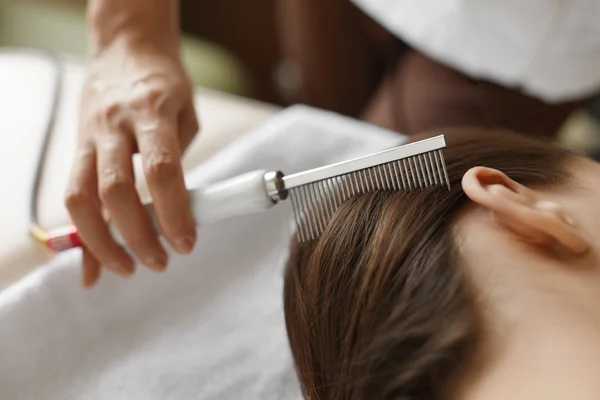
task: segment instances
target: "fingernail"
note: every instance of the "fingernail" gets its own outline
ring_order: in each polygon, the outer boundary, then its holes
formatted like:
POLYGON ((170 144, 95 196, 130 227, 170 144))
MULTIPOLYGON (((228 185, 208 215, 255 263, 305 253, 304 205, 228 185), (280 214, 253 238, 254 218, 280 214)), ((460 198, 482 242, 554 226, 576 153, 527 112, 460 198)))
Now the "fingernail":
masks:
POLYGON ((121 276, 125 277, 129 277, 133 274, 133 270, 132 268, 128 268, 125 266, 119 263, 112 263, 107 265, 107 267, 121 276))
POLYGON ((93 287, 96 282, 96 280, 84 276, 83 278, 82 276, 82 286, 87 289, 93 287))
POLYGON ((188 237, 186 238, 180 239, 175 242, 175 246, 177 251, 181 253, 189 253, 193 249, 195 242, 196 241, 192 238, 188 237))
POLYGON ((167 262, 167 260, 165 256, 159 255, 160 256, 156 256, 148 258, 145 263, 148 267, 156 271, 161 271, 165 270, 167 262))

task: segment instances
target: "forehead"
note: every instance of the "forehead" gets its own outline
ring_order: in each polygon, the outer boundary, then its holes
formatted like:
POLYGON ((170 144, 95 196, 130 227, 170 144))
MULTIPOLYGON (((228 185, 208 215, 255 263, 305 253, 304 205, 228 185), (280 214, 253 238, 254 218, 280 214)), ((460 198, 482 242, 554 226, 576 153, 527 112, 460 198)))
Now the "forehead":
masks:
POLYGON ((567 168, 581 187, 595 191, 600 193, 600 164, 586 157, 574 157, 567 162, 567 168))

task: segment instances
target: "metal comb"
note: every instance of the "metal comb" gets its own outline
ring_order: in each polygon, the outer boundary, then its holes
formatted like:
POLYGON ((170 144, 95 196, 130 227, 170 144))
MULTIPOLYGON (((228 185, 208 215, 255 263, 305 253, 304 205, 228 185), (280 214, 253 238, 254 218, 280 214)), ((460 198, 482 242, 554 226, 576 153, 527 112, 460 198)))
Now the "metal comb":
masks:
POLYGON ((298 236, 301 242, 318 238, 323 232, 339 206, 353 196, 378 190, 407 190, 427 188, 433 186, 446 186, 451 189, 442 149, 446 146, 444 136, 441 135, 358 158, 285 176, 279 172, 271 172, 265 176, 268 191, 273 201, 283 200, 289 196, 291 200, 296 223, 298 236))
MULTIPOLYGON (((192 212, 198 225, 204 226, 224 219, 266 211, 282 200, 291 199, 299 238, 301 242, 318 238, 323 232, 339 206, 354 195, 379 190, 402 190, 421 189, 433 186, 450 186, 442 150, 445 146, 444 136, 438 136, 351 160, 286 176, 280 171, 257 170, 206 186, 188 188, 192 212)), ((48 247, 56 252, 82 246, 76 227, 72 226, 63 231, 53 232, 44 240, 48 247)), ((145 206, 158 235, 160 230, 153 204, 149 202, 145 206)), ((112 235, 119 244, 127 244, 112 221, 109 226, 112 235)))

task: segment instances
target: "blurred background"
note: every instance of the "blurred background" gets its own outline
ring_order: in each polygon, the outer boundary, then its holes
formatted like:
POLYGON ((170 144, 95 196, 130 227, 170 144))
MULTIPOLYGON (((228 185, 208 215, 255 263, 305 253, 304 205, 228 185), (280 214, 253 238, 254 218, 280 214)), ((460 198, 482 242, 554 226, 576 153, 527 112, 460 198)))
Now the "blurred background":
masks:
MULTIPOLYGON (((183 52, 186 64, 193 80, 197 85, 247 96, 270 102, 281 104, 281 99, 277 96, 272 84, 272 73, 278 59, 275 29, 274 0, 255 0, 241 2, 237 0, 201 1, 182 1, 182 25, 185 33, 183 41, 183 52)), ((49 49, 84 57, 86 49, 85 0, 1 0, 0 5, 0 47, 31 47, 49 49)))
MULTIPOLYGON (((197 85, 281 105, 286 105, 277 92, 273 78, 279 61, 275 7, 275 0, 253 0, 249 1, 229 0, 210 1, 206 0, 182 0, 182 27, 184 32, 183 47, 184 60, 193 81, 197 85)), ((29 47, 49 49, 85 57, 86 47, 85 0, 3 0, 0 4, 0 47, 29 47)), ((561 140, 578 149, 600 148, 600 99, 597 99, 567 122, 560 136, 561 140)))

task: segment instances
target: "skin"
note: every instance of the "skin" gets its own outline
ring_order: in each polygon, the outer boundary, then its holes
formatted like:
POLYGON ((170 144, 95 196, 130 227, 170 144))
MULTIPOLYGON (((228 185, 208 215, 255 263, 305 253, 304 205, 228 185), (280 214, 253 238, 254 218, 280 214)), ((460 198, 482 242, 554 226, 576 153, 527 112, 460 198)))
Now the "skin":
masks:
POLYGON ((463 378, 454 397, 461 400, 532 399, 596 399, 600 389, 597 373, 600 369, 600 244, 600 212, 596 206, 600 197, 600 165, 585 159, 575 159, 567 166, 577 180, 567 187, 549 189, 527 188, 511 180, 499 171, 478 167, 469 171, 463 178, 463 189, 475 204, 457 220, 457 236, 461 260, 479 295, 478 301, 484 313, 486 336, 479 365, 463 378))
POLYGON ((195 225, 191 214, 181 166, 181 156, 199 129, 194 108, 191 84, 181 64, 179 51, 178 0, 92 0, 87 3, 91 51, 82 98, 79 139, 75 163, 66 196, 66 205, 84 243, 83 260, 83 286, 92 286, 99 278, 101 265, 124 277, 130 276, 134 270, 133 258, 111 238, 102 211, 108 213, 136 258, 154 270, 161 271, 167 266, 167 253, 160 243, 136 191, 132 163, 133 153, 141 153, 145 175, 154 202, 161 231, 170 244, 180 253, 190 253, 196 240, 195 225))

